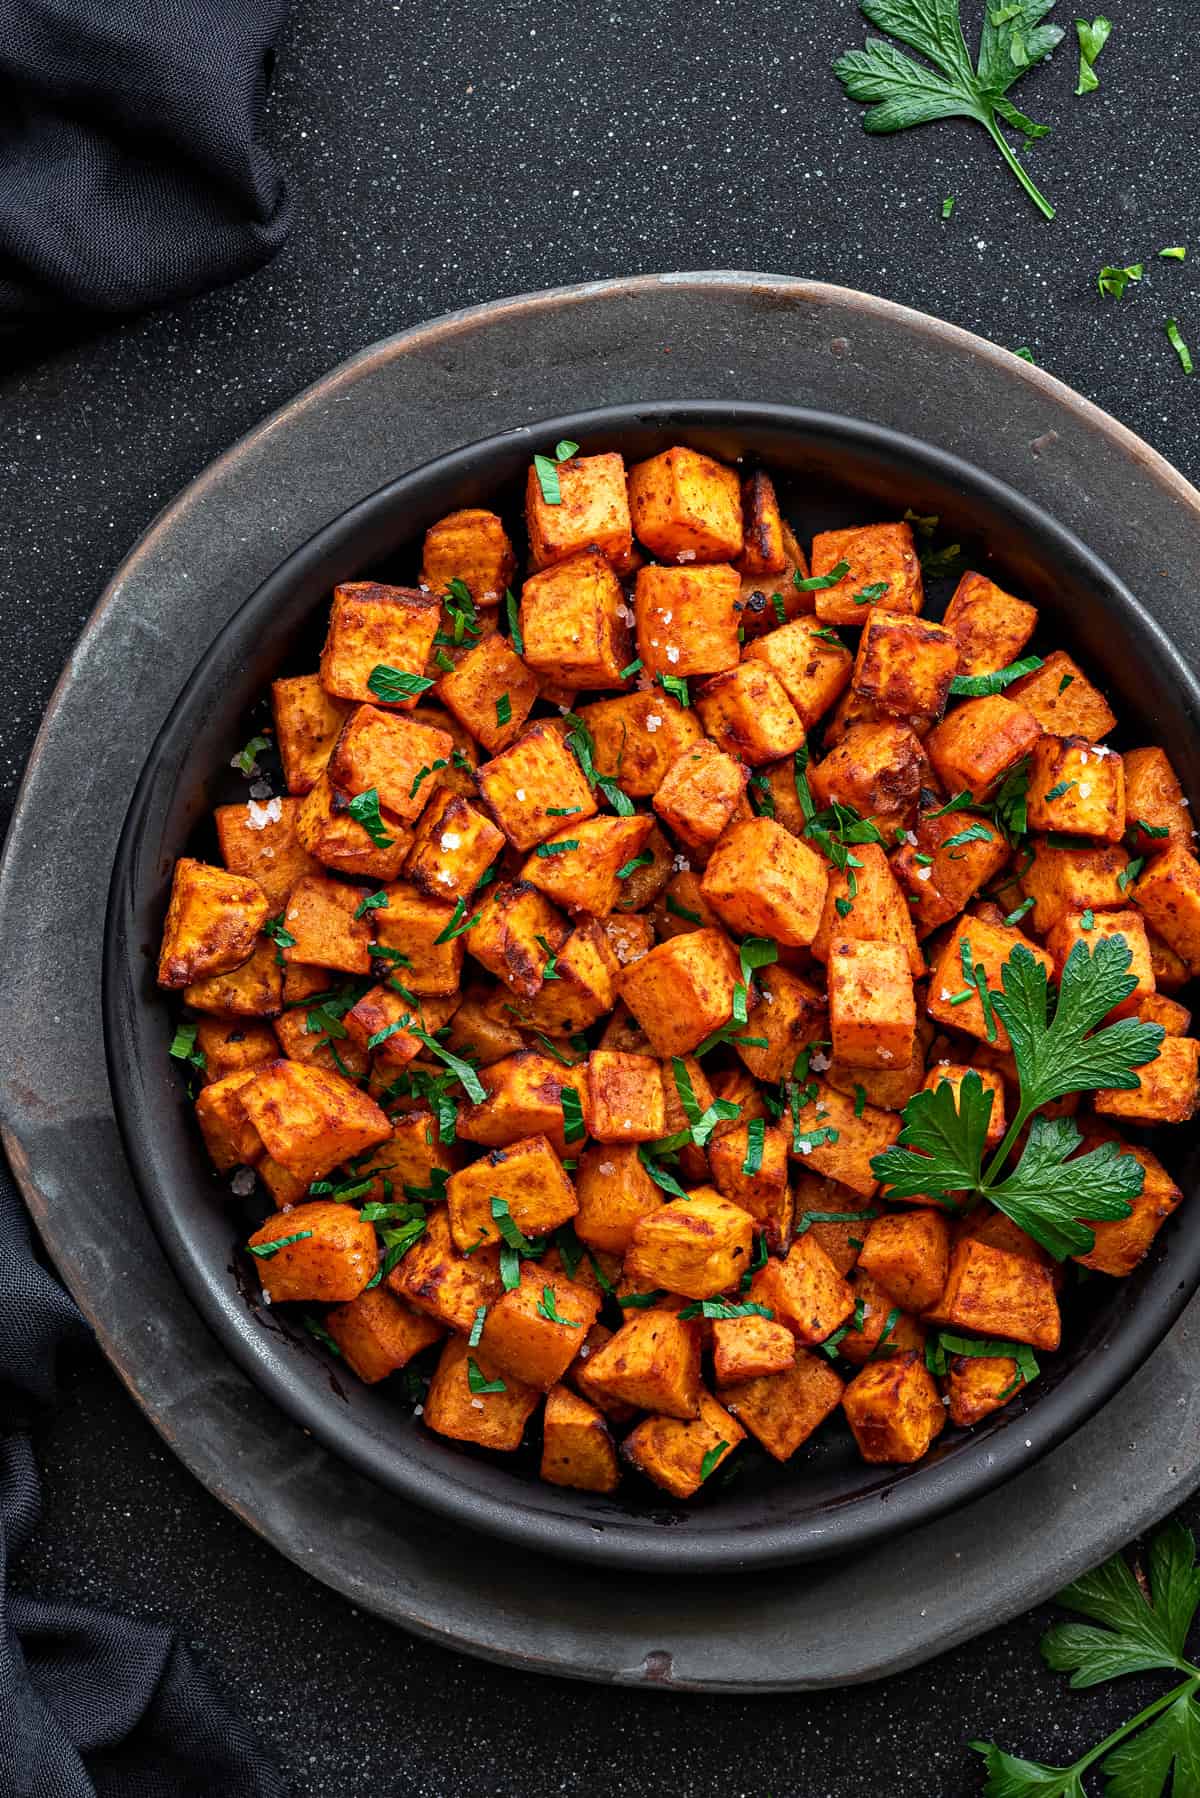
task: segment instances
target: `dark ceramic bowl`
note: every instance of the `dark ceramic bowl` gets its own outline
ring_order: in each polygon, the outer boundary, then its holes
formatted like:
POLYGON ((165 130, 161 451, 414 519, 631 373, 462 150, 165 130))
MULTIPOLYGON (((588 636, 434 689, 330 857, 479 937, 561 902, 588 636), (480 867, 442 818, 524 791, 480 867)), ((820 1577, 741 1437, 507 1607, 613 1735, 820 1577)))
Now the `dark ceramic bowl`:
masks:
MULTIPOLYGON (((971 1433, 948 1430, 925 1461, 906 1469, 865 1467, 836 1418, 782 1469, 747 1444, 739 1477, 685 1507, 644 1486, 610 1499, 540 1484, 533 1454, 501 1462, 434 1437, 387 1386, 361 1386, 280 1315, 265 1311, 238 1245, 257 1218, 214 1178, 169 1051, 173 1010, 154 982, 154 964, 174 859, 187 847, 212 853, 207 820, 214 805, 246 794, 228 762, 262 717, 262 696, 273 675, 313 666, 333 584, 365 575, 411 580, 424 528, 453 508, 487 503, 518 523, 522 479, 532 454, 565 437, 638 460, 681 440, 730 462, 741 457, 772 470, 799 533, 913 511, 940 515, 943 534, 963 543, 971 564, 1032 599, 1041 608, 1043 643, 1067 645, 1110 691, 1128 740, 1165 743, 1189 793, 1200 796, 1200 685, 1162 631, 1111 571, 1076 538, 1016 492, 940 450, 877 426, 783 406, 695 402, 609 408, 527 426, 450 454, 390 484, 334 521, 279 567, 223 629, 183 690, 150 755, 126 819, 113 873, 105 940, 104 1020, 111 1085, 126 1150, 148 1211, 185 1288, 231 1356, 303 1427, 387 1489, 527 1547, 612 1565, 659 1570, 730 1570, 854 1551, 967 1502, 1014 1474, 1081 1424, 1129 1377, 1165 1333, 1200 1280, 1200 1232, 1173 1218, 1134 1277, 1117 1283, 1096 1277, 1069 1290, 1063 1348, 1030 1391, 971 1433)), ((1185 1189, 1195 1185, 1197 1149, 1169 1139, 1162 1150, 1185 1189)))

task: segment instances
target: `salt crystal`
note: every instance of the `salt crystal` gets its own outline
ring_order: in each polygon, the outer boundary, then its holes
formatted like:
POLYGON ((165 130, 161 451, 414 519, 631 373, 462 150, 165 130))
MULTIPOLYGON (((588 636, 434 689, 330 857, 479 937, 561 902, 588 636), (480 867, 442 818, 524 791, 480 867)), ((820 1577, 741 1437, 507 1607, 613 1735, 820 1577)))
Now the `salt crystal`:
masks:
POLYGON ((413 1414, 414 1417, 419 1417, 423 1415, 424 1408, 422 1404, 418 1404, 414 1407, 413 1414))
POLYGON ((519 802, 524 802, 526 798, 526 794, 524 789, 517 789, 515 793, 515 797, 519 802))
POLYGON ((799 1151, 802 1155, 809 1155, 812 1151, 812 1144, 800 1138, 798 1145, 799 1151))
POLYGON ((681 564, 694 562, 696 559, 696 551, 692 550, 680 550, 677 554, 676 561, 681 564))
POLYGON ((673 664, 678 663, 680 652, 678 648, 672 645, 668 645, 665 652, 668 661, 673 664))
POLYGON ((761 1000, 768 1005, 772 1005, 775 1001, 774 996, 769 990, 764 988, 761 992, 761 1000))
POLYGON ((632 1129, 632 1121, 630 1118, 626 1118, 623 1122, 623 1127, 626 1131, 632 1129))
POLYGON ((921 867, 916 870, 916 878, 924 882, 928 882, 931 878, 932 872, 931 868, 927 867, 921 867))
POLYGON ((1080 752, 1079 761, 1081 766, 1085 766, 1088 761, 1088 753, 1085 751, 1080 752))
POLYGON ((254 782, 249 789, 250 797, 260 800, 270 798, 272 794, 272 789, 269 781, 260 779, 254 782))
POLYGON ((481 1398, 476 1397, 471 1399, 471 1407, 481 1412, 485 1408, 481 1398))
POLYGON ((598 1171, 602 1176, 612 1176, 616 1171, 615 1164, 607 1160, 599 1164, 598 1171))
POLYGON ((916 846, 918 839, 916 833, 910 829, 904 832, 904 839, 907 844, 911 846, 916 846))
POLYGON ((272 1302, 270 1293, 264 1288, 259 1295, 262 1303, 269 1306, 272 1302))
MULTIPOLYGON (((691 865, 689 859, 681 853, 677 853, 673 858, 672 865, 672 871, 677 872, 690 871, 691 865)), ((660 720, 655 720, 656 725, 660 720)))
MULTIPOLYGON (((810 1063, 811 1069, 816 1072, 822 1072, 828 1069, 831 1064, 830 1056, 818 1051, 811 1056, 810 1063)), ((826 1115, 824 1112, 817 1115, 826 1115)))
POLYGON ((1086 799, 1092 793, 1092 787, 1090 783, 1081 783, 1078 788, 1079 795, 1081 799, 1086 799))
POLYGON ((894 1053, 882 1045, 877 1045, 876 1053, 878 1058, 886 1062, 891 1062, 895 1059, 894 1053))
POLYGON ((660 727, 663 721, 661 716, 657 714, 647 714, 645 721, 645 726, 648 732, 653 733, 660 727))
POLYGON ((578 1358, 581 1359, 587 1359, 590 1355, 591 1349, 585 1344, 580 1347, 578 1358))
POLYGON ((451 870, 443 869, 438 869, 436 876, 437 880, 441 883, 449 885, 453 883, 454 876, 451 870))
MULTIPOLYGON (((940 992, 940 1000, 947 1003, 951 997, 950 991, 947 987, 943 986, 940 992)), ((944 1063, 940 1065, 948 1065, 944 1063)))
POLYGON ((456 833, 447 831, 443 833, 440 839, 440 846, 443 851, 451 851, 461 846, 461 837, 456 833))
POLYGON ((234 1173, 230 1182, 232 1190, 239 1196, 246 1196, 253 1191, 256 1181, 256 1177, 252 1169, 245 1167, 240 1167, 234 1173))
POLYGON ((265 829, 268 824, 279 821, 282 815, 282 801, 277 797, 269 800, 265 806, 252 799, 247 803, 247 827, 256 831, 265 829))
POLYGON ((673 610, 667 610, 662 615, 662 622, 665 624, 669 624, 673 618, 673 610))
POLYGON ((619 619, 626 624, 631 625, 635 622, 635 614, 631 607, 621 604, 616 607, 616 614, 619 619))

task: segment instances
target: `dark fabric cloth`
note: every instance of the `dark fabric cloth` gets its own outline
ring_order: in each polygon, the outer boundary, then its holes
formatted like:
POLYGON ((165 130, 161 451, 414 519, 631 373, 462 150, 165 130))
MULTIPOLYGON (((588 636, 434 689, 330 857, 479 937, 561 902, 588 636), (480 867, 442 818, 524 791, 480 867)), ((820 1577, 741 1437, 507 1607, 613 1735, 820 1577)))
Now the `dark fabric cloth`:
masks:
POLYGON ((291 206, 282 178, 258 136, 267 85, 288 0, 0 0, 0 330, 89 316, 126 314, 177 299, 247 274, 273 257, 287 233, 291 206))
POLYGON ((22 1430, 53 1397, 55 1356, 59 1346, 87 1341, 87 1332, 69 1297, 37 1258, 24 1211, 6 1170, 0 1169, 0 1798, 284 1798, 285 1786, 238 1719, 232 1716, 171 1630, 97 1611, 73 1602, 40 1599, 11 1590, 10 1567, 36 1524, 39 1486, 31 1445, 22 1430))

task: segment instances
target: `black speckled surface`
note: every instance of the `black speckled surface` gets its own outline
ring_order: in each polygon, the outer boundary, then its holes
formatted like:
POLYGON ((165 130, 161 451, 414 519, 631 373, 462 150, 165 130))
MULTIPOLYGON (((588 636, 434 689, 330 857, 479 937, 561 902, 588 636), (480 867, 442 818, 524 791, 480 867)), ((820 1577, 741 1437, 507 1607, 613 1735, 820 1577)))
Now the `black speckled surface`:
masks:
MULTIPOLYGON (((1177 0, 1116 12, 1099 94, 1075 101, 1073 49, 1021 84, 1019 103, 1056 131, 1031 153, 1031 167, 1061 210, 1051 226, 1028 207, 980 133, 955 122, 887 141, 866 139, 827 71, 829 57, 862 37, 850 2, 615 6, 581 21, 522 2, 500 11, 300 0, 282 53, 269 130, 300 192, 296 232, 276 265, 241 286, 17 365, 0 383, 4 645, 11 677, 0 732, 0 775, 10 796, 55 677, 108 572, 162 502, 261 415, 352 349, 425 316, 506 292, 639 270, 710 265, 772 268, 868 288, 1017 346, 1117 415, 1196 480, 1200 473, 1200 409, 1161 332, 1168 314, 1200 345, 1200 220, 1186 152, 1200 78, 1184 53, 1190 9, 1177 0), (1098 264, 1146 260, 1147 280, 1117 304, 1096 295, 1098 264), (1158 247, 1192 239, 1188 263, 1151 261, 1158 247)), ((400 1635, 313 1583, 249 1534, 178 1466, 97 1357, 69 1368, 62 1407, 42 1435, 48 1516, 21 1576, 29 1583, 177 1622, 289 1771, 298 1794, 473 1794, 608 1790, 787 1798, 959 1798, 980 1785, 963 1739, 978 1734, 1049 1760, 1064 1760, 1137 1706, 1135 1688, 1073 1696, 1036 1662, 1037 1616, 880 1687, 802 1698, 716 1700, 579 1688, 477 1665, 400 1635)))

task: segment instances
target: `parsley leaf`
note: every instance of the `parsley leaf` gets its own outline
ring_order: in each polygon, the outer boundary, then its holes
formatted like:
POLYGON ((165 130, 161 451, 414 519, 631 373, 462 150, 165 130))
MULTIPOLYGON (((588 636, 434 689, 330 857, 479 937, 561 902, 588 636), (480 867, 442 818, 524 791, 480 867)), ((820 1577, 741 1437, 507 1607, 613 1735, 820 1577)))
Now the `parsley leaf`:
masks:
POLYGON ((525 647, 519 623, 519 610, 518 603, 511 589, 506 589, 505 596, 506 611, 512 647, 516 654, 524 657, 525 647))
POLYGON ((1076 26, 1079 48, 1079 76, 1075 94, 1077 98, 1100 87, 1099 79, 1094 70, 1094 64, 1104 47, 1111 32, 1112 26, 1109 20, 1101 16, 1096 18, 1090 25, 1085 19, 1076 19, 1076 26))
POLYGON ((541 1298, 536 1307, 537 1313, 548 1321, 561 1325, 573 1330, 581 1328, 580 1321, 565 1319, 557 1310, 554 1291, 550 1284, 544 1284, 541 1298))
POLYGON ((1034 654, 1014 662, 999 671, 976 676, 955 676, 951 683, 950 690, 951 695, 961 697, 981 697, 995 695, 1017 679, 1042 667, 1043 659, 1034 654))
POLYGON ((706 1452, 702 1459, 699 1476, 701 1485, 705 1482, 715 1470, 724 1456, 730 1450, 730 1445, 726 1440, 721 1440, 706 1452))
POLYGON ((199 1025, 196 1021, 180 1022, 175 1031, 168 1052, 170 1056, 188 1063, 203 1072, 206 1068, 206 1058, 203 1050, 198 1048, 196 1042, 199 1025))
POLYGON ((406 698, 416 697, 432 688, 435 683, 427 677, 395 669, 385 664, 377 664, 368 676, 367 685, 372 694, 386 704, 395 704, 406 698))
POLYGON ((1098 289, 1102 296, 1118 299, 1122 298, 1129 284, 1141 282, 1144 274, 1144 265, 1140 263, 1135 265, 1121 266, 1106 265, 1101 269, 1097 279, 1098 289))
POLYGON ((489 1381, 482 1372, 474 1358, 469 1356, 467 1360, 468 1384, 470 1392, 474 1395, 496 1394, 507 1390, 504 1380, 499 1378, 489 1381))
POLYGON ((386 833, 381 817, 378 791, 376 787, 371 787, 351 798, 348 807, 349 815, 365 829, 375 847, 382 849, 390 848, 395 840, 386 833))
POLYGON ((257 756, 270 747, 268 738, 262 735, 254 735, 233 758, 233 763, 247 778, 258 772, 257 756))
POLYGON ((1189 349, 1182 337, 1177 321, 1173 318, 1166 321, 1164 329, 1169 340, 1177 355, 1184 373, 1190 376, 1194 371, 1193 360, 1189 349))
POLYGON ((283 1248, 311 1238, 315 1232, 311 1230, 304 1230, 291 1235, 280 1237, 259 1245, 247 1244, 249 1253, 260 1259, 271 1259, 283 1248))

